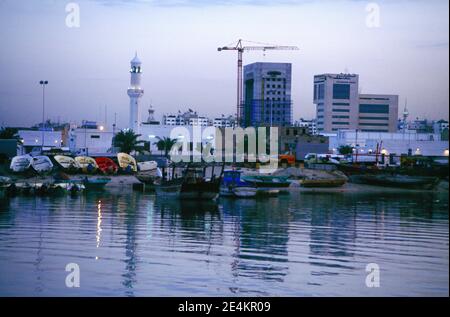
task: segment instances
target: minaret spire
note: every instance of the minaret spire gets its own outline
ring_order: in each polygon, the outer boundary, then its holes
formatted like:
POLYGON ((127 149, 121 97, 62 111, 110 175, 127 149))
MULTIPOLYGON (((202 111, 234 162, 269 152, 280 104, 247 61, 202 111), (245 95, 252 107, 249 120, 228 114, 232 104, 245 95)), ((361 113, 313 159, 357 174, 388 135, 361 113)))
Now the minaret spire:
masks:
POLYGON ((142 64, 140 60, 137 55, 137 50, 135 56, 130 63, 131 67, 130 72, 131 76, 130 81, 130 86, 128 90, 128 95, 130 98, 130 109, 129 128, 133 130, 135 133, 139 133, 139 130, 141 121, 139 115, 139 106, 140 98, 144 95, 144 90, 141 88, 142 64))

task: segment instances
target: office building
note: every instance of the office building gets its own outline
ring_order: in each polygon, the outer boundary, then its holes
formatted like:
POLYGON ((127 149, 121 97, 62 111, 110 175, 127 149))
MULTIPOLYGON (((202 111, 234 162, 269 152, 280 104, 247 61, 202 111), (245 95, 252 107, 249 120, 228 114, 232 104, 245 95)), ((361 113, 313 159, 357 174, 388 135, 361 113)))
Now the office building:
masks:
POLYGON ((290 63, 263 63, 259 62, 244 66, 244 100, 242 108, 240 110, 241 126, 288 126, 292 124, 292 111, 291 88, 292 71, 290 63))

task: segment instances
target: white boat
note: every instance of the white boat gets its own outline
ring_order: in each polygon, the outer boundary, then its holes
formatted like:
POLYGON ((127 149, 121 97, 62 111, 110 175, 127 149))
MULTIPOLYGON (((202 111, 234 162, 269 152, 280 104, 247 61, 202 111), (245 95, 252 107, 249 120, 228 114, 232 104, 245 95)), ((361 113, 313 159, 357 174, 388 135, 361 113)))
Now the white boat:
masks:
POLYGON ((27 170, 30 166, 31 165, 32 157, 29 155, 23 155, 19 156, 15 156, 12 160, 10 165, 10 169, 15 172, 23 172, 27 170))
POLYGON ((253 187, 249 187, 244 186, 240 187, 236 187, 232 189, 233 193, 236 197, 243 198, 251 198, 256 196, 257 192, 257 188, 253 187))
POLYGON ((32 158, 31 165, 34 170, 39 173, 43 173, 51 171, 53 168, 53 164, 48 156, 37 156, 32 158))
POLYGON ((139 162, 137 163, 138 169, 138 171, 145 171, 154 170, 156 169, 158 164, 157 163, 156 161, 145 161, 143 162, 139 162))
POLYGON ((138 180, 144 183, 150 184, 154 183, 152 182, 157 179, 162 177, 162 173, 161 171, 157 166, 157 162, 153 161, 148 161, 144 162, 141 162, 137 163, 138 169, 138 171, 135 176, 138 180))

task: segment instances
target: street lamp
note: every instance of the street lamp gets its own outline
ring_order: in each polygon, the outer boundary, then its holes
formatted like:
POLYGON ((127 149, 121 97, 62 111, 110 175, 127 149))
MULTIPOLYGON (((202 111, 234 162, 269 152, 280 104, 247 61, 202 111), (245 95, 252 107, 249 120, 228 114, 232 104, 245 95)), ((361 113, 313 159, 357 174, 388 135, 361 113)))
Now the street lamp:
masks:
POLYGON ((48 83, 48 81, 41 80, 39 83, 42 87, 43 91, 42 98, 42 146, 41 150, 42 152, 44 147, 45 129, 45 87, 48 83))

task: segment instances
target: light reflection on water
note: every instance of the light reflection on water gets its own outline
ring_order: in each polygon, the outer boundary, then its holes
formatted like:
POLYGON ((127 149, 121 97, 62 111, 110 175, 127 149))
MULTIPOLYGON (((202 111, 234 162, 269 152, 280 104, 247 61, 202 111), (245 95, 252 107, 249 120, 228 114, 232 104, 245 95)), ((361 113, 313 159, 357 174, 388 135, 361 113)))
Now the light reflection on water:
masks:
POLYGON ((125 191, 92 193, 85 196, 49 198, 20 197, 0 200, 0 295, 75 296, 81 295, 108 296, 260 296, 335 296, 426 295, 448 296, 448 196, 428 193, 391 195, 293 193, 279 197, 254 200, 219 199, 218 203, 169 200, 157 198, 153 195, 125 191), (72 289, 65 287, 65 265, 72 262, 79 264, 81 273, 80 288, 72 289), (381 267, 381 288, 369 288, 365 287, 366 265, 373 262, 381 267))

